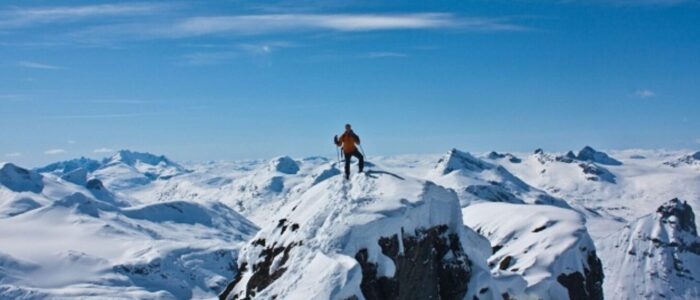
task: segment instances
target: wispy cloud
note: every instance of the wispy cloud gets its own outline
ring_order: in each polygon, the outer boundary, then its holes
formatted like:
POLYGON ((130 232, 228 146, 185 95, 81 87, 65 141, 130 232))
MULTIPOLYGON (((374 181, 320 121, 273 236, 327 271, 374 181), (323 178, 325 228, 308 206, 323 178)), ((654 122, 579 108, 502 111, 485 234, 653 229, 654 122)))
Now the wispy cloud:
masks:
POLYGON ((700 145, 700 138, 699 138, 695 140, 695 143, 699 145, 700 145))
POLYGON ((156 115, 161 114, 157 112, 138 112, 136 113, 125 113, 103 114, 77 115, 58 115, 50 116, 47 118, 56 119, 98 119, 119 118, 123 118, 136 117, 156 115))
POLYGON ((0 101, 21 101, 23 97, 23 95, 15 94, 0 94, 0 101))
POLYGON ((475 31, 524 31, 530 28, 513 23, 509 18, 463 17, 448 13, 423 13, 401 14, 383 13, 381 14, 267 14, 187 17, 172 21, 109 24, 87 28, 74 33, 74 38, 103 40, 108 38, 119 39, 178 39, 217 35, 240 35, 247 36, 307 32, 312 31, 359 32, 410 30, 448 29, 475 31))
POLYGON ((159 12, 169 7, 164 4, 146 3, 120 3, 118 4, 100 4, 94 5, 72 6, 41 7, 27 8, 16 8, 0 11, 0 28, 10 28, 25 27, 63 22, 74 22, 86 19, 111 16, 118 16, 141 15, 159 12))
POLYGON ((101 148, 99 148, 92 151, 95 153, 111 153, 115 152, 115 150, 108 148, 103 148, 105 147, 101 148))
POLYGON ((71 145, 78 143, 74 140, 68 140, 67 143, 71 145))
POLYGON ((635 96, 641 98, 650 98, 656 96, 656 95, 653 91, 646 89, 641 89, 636 91, 635 92, 635 96))
POLYGON ((66 153, 67 152, 63 149, 49 149, 44 152, 44 154, 49 155, 54 155, 66 153))
POLYGON ((20 61, 16 63, 18 64, 17 65, 24 68, 36 69, 55 70, 62 69, 62 67, 54 65, 47 64, 29 61, 20 61))
POLYGON ((6 153, 5 156, 8 157, 18 157, 22 156, 22 153, 18 152, 13 152, 9 153, 6 153))
POLYGON ((607 3, 615 5, 634 6, 646 6, 650 5, 659 6, 671 6, 689 3, 698 2, 695 0, 597 0, 597 2, 607 3))
POLYGON ((238 58, 245 55, 250 56, 265 56, 270 55, 279 50, 285 48, 297 47, 297 44, 284 41, 273 41, 271 42, 249 43, 241 43, 232 45, 222 46, 207 45, 203 48, 216 49, 218 50, 206 51, 200 51, 186 54, 182 56, 187 64, 194 65, 208 65, 220 63, 238 58))
POLYGON ((401 58, 408 57, 408 55, 404 53, 396 52, 370 52, 365 56, 368 58, 401 58))
POLYGON ((183 57, 186 63, 192 65, 208 65, 215 64, 230 60, 235 58, 239 56, 241 52, 235 51, 230 50, 228 51, 202 52, 198 52, 190 53, 183 55, 183 57))

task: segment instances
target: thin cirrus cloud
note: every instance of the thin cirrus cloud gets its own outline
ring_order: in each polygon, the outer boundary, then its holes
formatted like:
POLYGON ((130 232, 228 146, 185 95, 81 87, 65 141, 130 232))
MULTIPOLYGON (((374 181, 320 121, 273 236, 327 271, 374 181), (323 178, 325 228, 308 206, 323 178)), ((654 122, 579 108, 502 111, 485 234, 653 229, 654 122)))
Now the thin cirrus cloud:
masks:
POLYGON ((193 38, 205 36, 223 36, 228 35, 253 36, 318 31, 341 32, 341 33, 408 30, 448 29, 487 32, 514 31, 527 31, 531 28, 512 23, 510 18, 464 17, 448 13, 423 13, 401 14, 384 13, 380 14, 270 14, 186 17, 170 21, 150 21, 101 25, 89 27, 73 32, 72 37, 76 39, 104 41, 108 39, 117 40, 180 39, 193 38))
POLYGON ((102 147, 104 148, 99 148, 92 151, 95 153, 111 153, 115 152, 115 150, 108 148, 102 147))
POLYGON ((324 30, 343 32, 357 32, 399 30, 420 29, 457 28, 484 31, 506 31, 527 30, 522 26, 508 23, 504 18, 461 18, 449 13, 413 13, 411 14, 272 14, 250 15, 195 17, 187 18, 176 23, 169 27, 158 30, 153 33, 175 38, 188 37, 217 34, 227 34, 258 35, 299 31, 324 30))
POLYGON ((635 96, 641 98, 650 98, 656 96, 656 93, 650 90, 646 89, 641 89, 636 91, 635 92, 635 96))
POLYGON ((103 4, 76 6, 43 7, 25 8, 15 8, 0 11, 0 28, 17 28, 58 23, 66 23, 75 22, 92 18, 103 17, 108 17, 131 16, 149 14, 161 12, 173 5, 169 5, 150 3, 120 3, 118 4, 103 4))
POLYGON ((52 70, 56 70, 63 69, 63 68, 59 66, 42 63, 35 62, 31 61, 20 61, 16 63, 18 64, 17 65, 24 68, 35 69, 52 70))
POLYGON ((408 57, 408 55, 404 53, 396 52, 370 52, 365 56, 368 58, 401 58, 408 57))
POLYGON ((9 153, 6 153, 5 156, 8 157, 18 157, 22 156, 22 153, 18 152, 13 152, 9 153))
POLYGON ((49 149, 44 152, 44 154, 49 155, 54 155, 66 153, 67 152, 63 149, 49 149))

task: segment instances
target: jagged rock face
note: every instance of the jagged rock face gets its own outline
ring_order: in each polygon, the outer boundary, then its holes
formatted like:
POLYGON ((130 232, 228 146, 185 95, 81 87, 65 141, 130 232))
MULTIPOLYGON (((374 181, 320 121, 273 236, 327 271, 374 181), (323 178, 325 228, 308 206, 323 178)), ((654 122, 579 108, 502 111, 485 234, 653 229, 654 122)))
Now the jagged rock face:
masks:
POLYGON ((565 287, 566 287, 568 291, 569 299, 576 300, 583 300, 604 299, 603 292, 603 282, 604 276, 602 264, 594 251, 588 255, 588 268, 585 268, 583 274, 581 272, 577 272, 566 274, 561 274, 557 277, 557 281, 565 287))
POLYGON ((657 213, 661 222, 677 228, 677 230, 688 232, 693 235, 697 235, 697 231, 695 223, 695 217, 692 208, 685 202, 683 202, 676 198, 675 198, 657 208, 657 213))
POLYGON ((15 192, 28 192, 39 193, 43 190, 44 186, 41 175, 32 171, 22 168, 10 163, 6 163, 0 169, 0 184, 15 192))
POLYGON ((492 160, 495 160, 507 158, 512 163, 521 163, 522 161, 521 159, 509 153, 503 154, 493 151, 489 153, 487 157, 492 160))
POLYGON ((414 235, 403 235, 400 241, 398 235, 380 238, 379 243, 383 254, 391 259, 397 268, 393 277, 381 276, 377 274, 377 265, 369 261, 366 248, 360 251, 355 256, 362 269, 362 279, 361 288, 363 296, 368 300, 399 299, 463 299, 466 293, 471 274, 470 260, 461 248, 458 236, 454 234, 447 234, 447 226, 439 226, 424 230, 417 230, 414 235))
POLYGON ((677 199, 672 199, 662 205, 653 213, 628 224, 621 232, 602 241, 600 250, 606 260, 605 272, 614 272, 613 279, 605 284, 605 293, 613 299, 628 299, 636 297, 649 299, 680 298, 688 299, 700 297, 700 239, 697 235, 694 212, 688 204, 677 199))
POLYGON ((615 159, 603 152, 598 151, 588 146, 587 146, 580 150, 576 158, 582 161, 589 161, 601 164, 615 166, 622 165, 622 162, 615 159))

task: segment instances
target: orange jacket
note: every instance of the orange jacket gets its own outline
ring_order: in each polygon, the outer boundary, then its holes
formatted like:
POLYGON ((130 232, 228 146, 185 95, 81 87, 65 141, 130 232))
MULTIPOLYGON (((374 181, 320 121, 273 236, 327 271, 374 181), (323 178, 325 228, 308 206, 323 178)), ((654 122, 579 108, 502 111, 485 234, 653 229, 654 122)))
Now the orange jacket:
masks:
POLYGON ((340 147, 342 146, 344 154, 345 153, 351 153, 357 150, 356 144, 360 144, 360 141, 359 136, 356 135, 353 131, 349 131, 342 134, 339 138, 336 144, 340 147))

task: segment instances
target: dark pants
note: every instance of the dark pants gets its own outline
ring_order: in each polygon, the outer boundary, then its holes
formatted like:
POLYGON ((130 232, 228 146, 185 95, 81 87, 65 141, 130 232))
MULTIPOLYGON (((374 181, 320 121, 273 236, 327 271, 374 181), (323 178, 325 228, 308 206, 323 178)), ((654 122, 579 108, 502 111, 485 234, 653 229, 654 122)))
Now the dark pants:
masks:
POLYGON ((349 178, 350 171, 351 157, 354 156, 358 158, 359 160, 359 172, 363 172, 364 162, 364 157, 357 149, 352 152, 348 153, 344 153, 345 163, 345 172, 346 178, 349 178))

